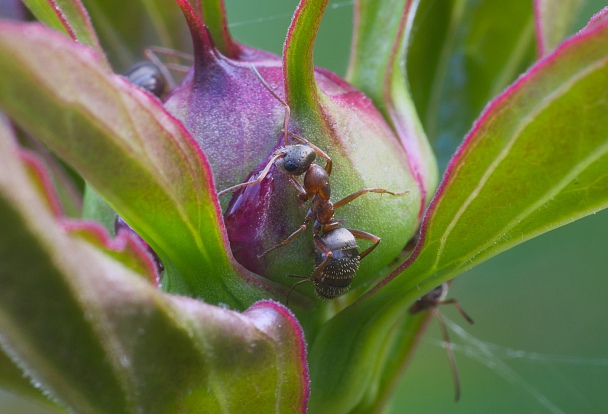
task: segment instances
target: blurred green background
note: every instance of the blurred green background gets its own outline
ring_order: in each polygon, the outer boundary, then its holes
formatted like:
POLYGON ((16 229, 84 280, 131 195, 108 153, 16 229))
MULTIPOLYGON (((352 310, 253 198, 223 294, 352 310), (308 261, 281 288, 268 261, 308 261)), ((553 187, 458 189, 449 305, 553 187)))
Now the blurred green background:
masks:
MULTIPOLYGON (((398 389, 391 405, 389 413, 575 413, 608 413, 608 322, 605 298, 608 286, 608 212, 604 211, 548 233, 502 254, 458 277, 452 286, 449 297, 457 298, 463 307, 475 320, 476 324, 470 327, 452 307, 442 308, 443 315, 466 332, 461 337, 457 329, 450 332, 460 376, 462 395, 460 403, 453 402, 453 381, 437 322, 433 320, 398 389)), ((226 0, 232 34, 241 42, 279 54, 297 0, 259 1, 226 0)), ((346 66, 352 28, 352 1, 333 1, 326 13, 315 50, 315 63, 343 76, 346 66)), ((0 413, 45 413, 49 411, 0 391, 0 413)), ((579 29, 605 2, 596 1, 586 5, 576 24, 579 29)))

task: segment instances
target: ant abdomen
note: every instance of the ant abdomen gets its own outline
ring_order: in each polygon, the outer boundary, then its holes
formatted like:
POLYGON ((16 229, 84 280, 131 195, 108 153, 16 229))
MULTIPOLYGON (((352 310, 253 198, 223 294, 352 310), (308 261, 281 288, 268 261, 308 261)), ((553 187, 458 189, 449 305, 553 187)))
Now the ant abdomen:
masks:
POLYGON ((324 266, 319 279, 314 281, 316 293, 321 297, 327 299, 333 299, 347 292, 356 273, 359 268, 360 261, 357 243, 355 238, 346 228, 336 228, 327 232, 320 238, 322 242, 331 252, 331 257, 319 249, 316 250, 315 261, 316 267, 324 266))
POLYGON ((155 96, 160 98, 164 93, 167 87, 167 82, 160 68, 154 63, 147 61, 142 61, 132 66, 125 74, 128 80, 135 85, 149 92, 155 96))

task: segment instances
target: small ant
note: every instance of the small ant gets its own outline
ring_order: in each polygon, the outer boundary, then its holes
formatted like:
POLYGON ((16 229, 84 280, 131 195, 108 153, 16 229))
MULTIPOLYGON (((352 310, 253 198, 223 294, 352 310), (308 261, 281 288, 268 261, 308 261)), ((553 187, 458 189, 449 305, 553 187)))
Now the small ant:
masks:
POLYGON ((385 193, 393 195, 401 195, 406 193, 395 193, 384 189, 376 188, 362 189, 333 204, 330 199, 331 191, 329 181, 333 161, 322 150, 303 138, 288 132, 290 108, 268 85, 254 66, 250 65, 251 69, 268 91, 285 107, 284 130, 286 146, 276 150, 265 167, 255 179, 234 186, 219 192, 218 196, 261 182, 267 175, 272 165, 289 174, 290 181, 298 191, 300 200, 306 201, 312 197, 312 204, 301 226, 281 243, 274 246, 257 256, 260 258, 271 251, 289 244, 300 234, 305 231, 309 223, 314 219, 313 230, 313 241, 315 245, 315 268, 312 275, 308 277, 293 275, 287 276, 305 279, 294 284, 288 294, 286 300, 297 285, 309 281, 314 283, 316 292, 321 298, 332 299, 344 293, 348 290, 362 259, 374 250, 381 241, 379 237, 363 231, 341 228, 334 218, 334 211, 366 193, 385 193), (373 242, 372 246, 359 254, 356 238, 373 242), (324 168, 313 163, 318 154, 328 162, 324 168), (288 136, 298 140, 304 144, 289 145, 288 136), (303 187, 294 177, 304 174, 303 187))
MULTIPOLYGON (((336 203, 332 203, 329 197, 330 191, 329 182, 323 186, 324 191, 318 191, 314 194, 312 204, 301 226, 282 242, 267 250, 257 257, 263 256, 276 249, 287 245, 306 229, 309 223, 314 219, 313 228, 313 241, 315 245, 315 267, 311 276, 287 275, 291 277, 305 279, 294 284, 288 294, 287 299, 297 285, 310 281, 314 283, 316 292, 321 298, 332 299, 347 292, 358 268, 361 260, 374 250, 381 241, 380 237, 364 231, 339 227, 340 223, 334 219, 334 211, 361 196, 367 193, 385 193, 393 195, 402 195, 406 193, 398 193, 379 188, 368 188, 360 190, 347 196, 336 203), (373 244, 364 251, 359 253, 356 239, 371 241, 373 244)), ((314 192, 315 186, 307 187, 305 181, 305 186, 310 192, 314 192)))
POLYGON ((458 372, 447 329, 444 321, 438 308, 439 305, 453 304, 461 315, 471 324, 474 323, 473 319, 463 310, 457 300, 451 299, 446 300, 448 289, 448 283, 443 283, 416 301, 410 308, 408 313, 413 314, 428 310, 432 312, 439 322, 448 356, 449 361, 455 385, 455 400, 459 402, 460 396, 460 384, 458 372))

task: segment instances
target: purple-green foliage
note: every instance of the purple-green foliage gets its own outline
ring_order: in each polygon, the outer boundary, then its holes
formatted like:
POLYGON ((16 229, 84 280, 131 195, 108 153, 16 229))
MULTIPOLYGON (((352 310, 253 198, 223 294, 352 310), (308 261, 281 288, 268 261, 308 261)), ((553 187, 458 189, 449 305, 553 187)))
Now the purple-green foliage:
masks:
MULTIPOLYGON (((544 232, 604 208, 608 200, 606 110, 608 21, 600 14, 589 27, 550 51, 569 29, 574 11, 546 16, 541 2, 508 11, 484 1, 478 9, 462 2, 359 1, 348 80, 370 97, 371 101, 333 75, 313 66, 312 49, 326 1, 302 1, 287 35, 282 59, 236 44, 225 29, 221 1, 205 1, 200 11, 179 0, 194 38, 197 58, 211 47, 197 20, 201 13, 217 48, 226 56, 222 71, 234 77, 205 79, 207 60, 195 65, 194 84, 167 112, 158 101, 109 71, 110 65, 122 71, 150 43, 182 50, 190 48, 179 8, 166 2, 132 2, 121 12, 109 2, 85 1, 92 19, 79 1, 26 2, 39 19, 83 44, 36 24, 0 22, 0 106, 13 121, 2 117, 0 187, 3 235, 0 252, 3 260, 0 328, 3 350, 57 404, 79 412, 151 412, 243 410, 248 412, 295 411, 369 412, 383 409, 428 319, 428 314, 410 316, 407 311, 416 298, 496 254, 544 232), (236 171, 221 166, 222 152, 264 141, 268 152, 281 133, 282 109, 259 85, 238 92, 253 95, 254 133, 232 129, 225 138, 228 146, 206 144, 208 132, 192 119, 206 116, 220 124, 229 120, 205 110, 204 84, 213 89, 256 82, 248 63, 267 68, 264 75, 285 98, 292 110, 292 125, 298 132, 326 150, 336 163, 331 183, 336 199, 367 185, 409 190, 400 200, 373 196, 340 210, 340 217, 354 228, 380 233, 384 242, 365 262, 348 295, 334 301, 316 302, 310 285, 297 290, 290 310, 268 298, 283 302, 292 281, 283 277, 282 265, 263 277, 245 269, 232 257, 215 189, 242 181, 257 162, 254 155, 236 171), (20 149, 17 140, 31 143, 34 135, 75 171, 160 255, 167 268, 160 291, 148 253, 126 234, 112 241, 98 224, 66 221, 65 183, 53 176, 54 187, 36 158, 20 149), (478 118, 450 163, 436 193, 437 168, 426 133, 438 154, 453 154, 474 119, 478 118), (412 255, 383 270, 408 240, 422 217, 421 239, 412 255), (546 57, 511 84, 533 60, 535 31, 546 57), (378 167, 378 158, 396 156, 391 175, 378 167), (275 128, 263 136, 273 118, 275 128)), ((303 236, 302 244, 288 247, 279 255, 311 270, 310 237, 303 236)), ((16 375, 15 366, 2 374, 2 385, 34 398, 46 398, 16 375)), ((296 205, 284 206, 291 214, 284 227, 291 229, 306 212, 296 205)), ((102 210, 89 207, 99 219, 102 210)), ((579 2, 563 6, 578 10, 579 2)))

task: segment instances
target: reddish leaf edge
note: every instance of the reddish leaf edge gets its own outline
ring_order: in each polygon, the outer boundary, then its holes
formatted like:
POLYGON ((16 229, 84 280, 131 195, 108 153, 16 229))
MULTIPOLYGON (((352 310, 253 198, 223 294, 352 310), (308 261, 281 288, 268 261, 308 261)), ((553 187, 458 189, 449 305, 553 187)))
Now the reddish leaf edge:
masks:
MULTIPOLYGON (((310 396, 310 375, 307 360, 307 346, 303 330, 299 322, 291 310, 282 304, 272 300, 264 300, 255 303, 243 313, 248 316, 259 310, 265 311, 269 309, 279 314, 289 325, 289 332, 293 332, 296 340, 295 348, 296 356, 300 366, 300 371, 302 374, 302 383, 305 387, 300 406, 300 412, 305 413, 307 412, 308 401, 310 396)), ((271 330, 276 331, 282 326, 272 319, 269 318, 264 320, 256 319, 252 319, 258 328, 268 333, 271 330)), ((277 335, 270 334, 275 339, 280 340, 277 335)))
POLYGON ((20 148, 18 153, 20 158, 26 169, 30 174, 30 178, 32 179, 39 189, 39 193, 43 198, 50 212, 55 218, 59 218, 65 216, 65 213, 46 168, 38 156, 33 151, 20 148))
POLYGON ((72 5, 76 6, 77 10, 91 37, 90 39, 79 39, 74 27, 70 23, 68 18, 61 7, 56 0, 43 0, 48 3, 64 28, 69 37, 70 37, 75 41, 89 46, 95 49, 102 57, 102 61, 107 68, 111 66, 106 59, 91 21, 88 12, 80 0, 72 0, 72 5))
POLYGON ((65 232, 86 241, 93 246, 103 251, 106 250, 110 252, 120 253, 129 255, 141 265, 145 269, 143 276, 156 287, 160 288, 160 276, 153 258, 151 254, 142 243, 129 233, 121 231, 115 237, 111 237, 107 231, 100 223, 90 220, 78 220, 67 218, 61 218, 58 223, 60 228, 65 232))
POLYGON ((417 145, 416 140, 411 137, 407 132, 412 129, 404 125, 404 119, 396 112, 391 91, 392 77, 393 68, 396 60, 400 58, 403 52, 401 45, 404 34, 409 20, 413 1, 407 0, 403 10, 402 15, 397 34, 393 43, 388 63, 384 77, 383 93, 390 117, 390 122, 399 140, 407 155, 408 164, 411 172, 418 185, 421 194, 420 205, 418 220, 422 220, 429 196, 423 175, 425 169, 422 165, 421 150, 417 145))
POLYGON ((469 146, 474 143, 477 133, 498 108, 517 91, 528 83, 540 71, 552 65, 554 61, 560 57, 562 53, 569 50, 601 30, 608 26, 608 6, 594 17, 589 24, 577 34, 565 40, 552 52, 539 60, 513 83, 486 106, 478 119, 474 122, 473 126, 449 162, 441 182, 431 201, 423 218, 419 234, 419 241, 410 256, 401 264, 394 269, 390 274, 362 296, 357 302, 369 297, 396 278, 415 262, 423 248, 426 240, 426 233, 429 223, 445 193, 453 181, 453 175, 458 169, 469 146))
POLYGON ((64 232, 77 236, 99 249, 129 255, 145 269, 143 274, 154 286, 159 287, 160 278, 154 260, 143 244, 132 235, 121 231, 114 239, 101 224, 91 220, 77 220, 66 217, 51 179, 47 170, 40 158, 32 151, 19 148, 18 153, 26 170, 30 175, 30 179, 37 188, 38 192, 52 216, 56 219, 59 226, 64 232))
POLYGON ((64 27, 67 33, 73 40, 78 41, 78 39, 72 27, 67 20, 60 6, 56 2, 55 0, 47 0, 53 10, 64 27))
POLYGON ((312 111, 319 121, 324 119, 319 103, 319 90, 314 76, 313 49, 323 15, 329 0, 312 1, 308 0, 301 0, 294 13, 285 39, 282 56, 285 98, 296 120, 298 112, 305 113, 312 111), (303 44, 296 41, 303 31, 306 35, 303 44), (315 17, 314 10, 309 10, 316 6, 320 11, 315 17))
POLYGON ((225 4, 223 0, 210 0, 202 1, 198 0, 198 7, 200 11, 198 15, 203 25, 208 27, 217 47, 223 55, 231 59, 237 59, 242 55, 244 48, 237 42, 235 42, 229 30, 228 25, 225 4))
POLYGON ((607 19, 608 21, 608 7, 606 7, 594 15, 592 17, 588 23, 584 28, 579 31, 579 33, 581 33, 585 31, 590 30, 600 25, 604 24, 607 19))

